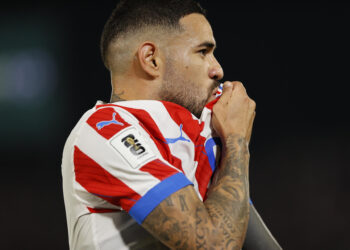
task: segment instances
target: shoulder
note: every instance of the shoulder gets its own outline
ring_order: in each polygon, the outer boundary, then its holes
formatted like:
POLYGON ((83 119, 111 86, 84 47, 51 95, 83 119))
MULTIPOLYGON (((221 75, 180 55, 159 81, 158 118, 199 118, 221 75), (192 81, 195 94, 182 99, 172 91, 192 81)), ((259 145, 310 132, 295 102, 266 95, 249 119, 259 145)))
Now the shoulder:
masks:
POLYGON ((159 154, 152 137, 147 131, 147 127, 142 125, 142 122, 135 116, 131 110, 117 103, 109 104, 100 104, 98 103, 92 110, 88 111, 86 116, 82 118, 80 130, 76 135, 75 145, 89 149, 92 155, 97 157, 102 149, 105 156, 108 152, 113 155, 117 152, 120 157, 121 157, 134 167, 154 159, 159 154), (143 159, 136 162, 129 162, 137 155, 137 159, 143 159))
POLYGON ((91 130, 108 140, 112 138, 114 135, 127 128, 138 124, 138 121, 131 113, 117 105, 111 104, 99 104, 101 105, 96 105, 85 119, 85 126, 88 126, 90 130, 91 130))

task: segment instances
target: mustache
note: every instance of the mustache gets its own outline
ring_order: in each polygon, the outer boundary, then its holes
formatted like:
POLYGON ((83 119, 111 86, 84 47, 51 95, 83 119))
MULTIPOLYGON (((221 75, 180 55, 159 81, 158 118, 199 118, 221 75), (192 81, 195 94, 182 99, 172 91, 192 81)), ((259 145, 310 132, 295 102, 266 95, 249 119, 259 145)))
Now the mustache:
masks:
POLYGON ((210 88, 210 94, 215 88, 220 87, 218 86, 222 83, 218 82, 220 81, 214 80, 210 88))
POLYGON ((218 87, 221 83, 222 82, 220 82, 216 80, 215 80, 213 84, 215 87, 214 88, 218 87))

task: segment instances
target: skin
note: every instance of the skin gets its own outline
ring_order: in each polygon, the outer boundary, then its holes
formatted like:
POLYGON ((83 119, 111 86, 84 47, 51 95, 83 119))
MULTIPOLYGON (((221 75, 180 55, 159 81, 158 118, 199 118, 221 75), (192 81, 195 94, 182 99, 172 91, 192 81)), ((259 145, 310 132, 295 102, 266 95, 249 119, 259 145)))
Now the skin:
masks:
MULTIPOLYGON (((130 67, 125 74, 119 74, 118 68, 111 70, 113 91, 111 101, 147 99, 171 101, 185 107, 198 117, 215 88, 219 85, 218 80, 223 79, 223 70, 214 55, 216 45, 211 26, 203 15, 195 14, 191 14, 181 19, 180 23, 184 29, 182 33, 165 34, 163 39, 165 42, 158 42, 159 38, 152 41, 139 41, 140 45, 135 50, 135 55, 130 67)), ((143 35, 142 39, 149 38, 143 35)), ((132 44, 136 44, 133 40, 132 44)))
POLYGON ((161 89, 159 95, 161 100, 168 100, 176 103, 188 109, 195 115, 199 117, 208 99, 212 94, 213 90, 219 85, 218 80, 223 79, 223 70, 214 55, 216 44, 211 27, 205 17, 197 14, 192 14, 180 20, 180 24, 184 27, 184 32, 180 35, 171 40, 169 45, 170 51, 169 53, 171 58, 166 65, 164 77, 161 89))
MULTIPOLYGON (((188 186, 172 194, 158 205, 145 219, 142 226, 169 248, 176 249, 242 249, 249 217, 249 183, 248 179, 249 157, 248 147, 255 115, 255 102, 249 98, 242 83, 238 82, 225 82, 222 96, 213 108, 212 125, 216 133, 220 136, 223 146, 220 165, 214 176, 213 182, 209 189, 205 202, 201 201, 192 186, 188 186)), ((135 56, 128 70, 123 74, 116 74, 111 70, 113 91, 112 101, 119 100, 147 99, 162 100, 166 98, 172 99, 185 106, 188 100, 197 104, 190 107, 192 112, 197 112, 211 97, 217 83, 223 76, 223 71, 213 54, 215 42, 210 25, 203 15, 196 14, 190 14, 179 20, 185 30, 171 39, 165 49, 151 41, 141 41, 135 52, 135 56), (172 91, 177 94, 177 100, 170 92, 172 91), (169 66, 169 55, 172 60, 169 66)))

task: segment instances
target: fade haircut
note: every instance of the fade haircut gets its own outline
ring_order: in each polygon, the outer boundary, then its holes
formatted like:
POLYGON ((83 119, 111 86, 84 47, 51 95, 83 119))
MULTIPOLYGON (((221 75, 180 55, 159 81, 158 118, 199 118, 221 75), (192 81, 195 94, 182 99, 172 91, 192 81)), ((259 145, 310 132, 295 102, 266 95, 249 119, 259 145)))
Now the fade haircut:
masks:
MULTIPOLYGON (((118 71, 123 71, 123 66, 126 62, 120 62, 124 56, 130 49, 130 44, 126 39, 130 38, 153 30, 153 34, 159 35, 171 32, 182 31, 182 28, 179 22, 181 18, 189 14, 196 13, 206 16, 206 11, 198 3, 193 0, 121 0, 111 14, 104 27, 101 38, 100 46, 102 59, 105 66, 111 71, 112 66, 110 60, 110 48, 113 43, 117 45, 118 49, 113 52, 113 56, 117 63, 118 71)), ((129 54, 126 54, 128 58, 133 57, 129 54)))

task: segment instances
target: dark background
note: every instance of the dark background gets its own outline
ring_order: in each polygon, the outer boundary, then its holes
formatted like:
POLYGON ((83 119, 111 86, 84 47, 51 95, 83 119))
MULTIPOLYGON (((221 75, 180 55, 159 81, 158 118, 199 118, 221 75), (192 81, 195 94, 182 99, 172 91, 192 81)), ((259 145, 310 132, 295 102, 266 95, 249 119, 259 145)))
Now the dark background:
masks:
MULTIPOLYGON (((251 157, 250 176, 252 200, 268 226, 284 249, 350 249, 346 243, 349 232, 349 153, 350 126, 347 86, 349 82, 349 26, 350 9, 348 5, 331 2, 274 3, 265 2, 200 1, 207 8, 218 46, 216 55, 225 72, 224 80, 239 80, 244 83, 249 95, 257 102, 257 113, 251 145, 251 157)), ((9 2, 0 8, 0 101, 1 199, 1 249, 68 249, 68 240, 62 190, 60 165, 64 143, 72 128, 84 112, 95 104, 96 100, 108 101, 111 89, 109 75, 101 61, 99 51, 99 40, 103 26, 117 1, 62 1, 9 2)))

